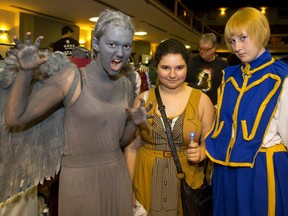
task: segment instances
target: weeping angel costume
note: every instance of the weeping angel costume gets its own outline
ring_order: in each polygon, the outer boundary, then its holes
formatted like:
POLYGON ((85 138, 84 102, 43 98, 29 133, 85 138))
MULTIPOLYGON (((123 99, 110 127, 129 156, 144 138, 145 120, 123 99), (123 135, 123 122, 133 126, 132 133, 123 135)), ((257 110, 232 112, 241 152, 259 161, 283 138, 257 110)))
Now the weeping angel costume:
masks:
MULTIPOLYGON (((123 82, 123 99, 120 104, 104 104, 92 95, 89 89, 89 79, 85 80, 89 75, 77 74, 82 77, 83 86, 80 96, 74 105, 66 110, 64 120, 64 108, 59 107, 36 121, 31 125, 26 125, 22 128, 5 128, 3 117, 6 101, 1 98, 7 98, 18 69, 17 61, 11 57, 6 59, 0 72, 1 96, 0 112, 2 125, 0 133, 0 147, 1 153, 0 168, 0 201, 5 203, 8 198, 17 196, 19 189, 24 191, 56 175, 61 167, 59 201, 59 215, 132 215, 132 187, 127 167, 119 144, 119 140, 123 132, 126 120, 125 109, 128 105, 128 97, 133 95, 132 85, 126 77, 120 77, 119 82, 123 82), (85 128, 79 128, 79 123, 88 114, 94 118, 85 119, 89 122, 84 124, 85 128), (64 125, 67 121, 76 122, 69 125, 69 132, 64 125), (105 127, 100 126, 102 121, 110 124, 105 127), (64 134, 66 143, 64 148, 64 134)), ((51 76, 63 67, 74 65, 62 55, 55 53, 48 53, 49 61, 41 66, 30 91, 35 91, 44 82, 46 77, 51 76)))
MULTIPOLYGON (((41 118, 29 125, 26 125, 21 128, 6 128, 4 121, 4 115, 7 99, 11 89, 14 80, 19 69, 19 66, 15 57, 11 55, 0 62, 0 120, 1 122, 0 137, 0 215, 2 210, 12 204, 16 204, 20 201, 19 197, 22 192, 26 193, 25 197, 30 196, 37 196, 37 190, 35 187, 39 183, 43 183, 44 179, 49 179, 57 174, 60 169, 61 159, 64 141, 63 133, 64 129, 63 118, 63 109, 53 110, 45 116, 43 122, 41 118)), ((31 83, 31 91, 36 91, 45 81, 45 79, 49 77, 65 66, 73 66, 69 60, 64 57, 60 52, 51 53, 45 50, 41 53, 48 57, 48 62, 40 66, 38 70, 35 72, 33 85, 31 83)), ((7 210, 5 210, 7 215, 7 210)))

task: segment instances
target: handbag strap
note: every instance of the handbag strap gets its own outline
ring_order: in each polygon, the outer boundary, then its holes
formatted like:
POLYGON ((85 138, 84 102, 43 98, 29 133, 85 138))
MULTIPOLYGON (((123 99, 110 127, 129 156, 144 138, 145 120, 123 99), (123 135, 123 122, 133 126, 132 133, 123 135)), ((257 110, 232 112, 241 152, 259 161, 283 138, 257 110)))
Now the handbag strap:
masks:
MULTIPOLYGON (((163 104, 158 87, 155 87, 155 93, 158 105, 158 110, 160 111, 164 124, 165 127, 168 140, 168 143, 171 149, 171 151, 178 174, 182 174, 183 173, 182 169, 175 145, 174 146, 173 136, 170 125, 168 121, 167 116, 165 111, 165 107, 163 104)), ((206 174, 208 163, 207 158, 204 162, 204 182, 207 182, 206 175, 206 174)))
POLYGON ((181 164, 180 163, 176 148, 174 144, 172 131, 171 130, 170 124, 169 124, 165 110, 165 106, 163 104, 159 91, 158 87, 155 88, 155 93, 158 105, 158 110, 160 111, 164 124, 165 127, 168 140, 168 143, 171 149, 171 151, 176 167, 178 174, 181 173, 183 173, 181 164))

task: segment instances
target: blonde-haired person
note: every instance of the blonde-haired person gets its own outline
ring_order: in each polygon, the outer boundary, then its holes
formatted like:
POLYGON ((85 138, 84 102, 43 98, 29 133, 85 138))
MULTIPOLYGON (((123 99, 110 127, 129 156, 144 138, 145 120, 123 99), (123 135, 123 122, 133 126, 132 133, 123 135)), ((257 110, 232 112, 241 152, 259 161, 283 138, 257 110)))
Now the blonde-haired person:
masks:
POLYGON ((269 23, 266 17, 257 9, 250 7, 240 9, 231 16, 226 25, 224 35, 227 46, 241 60, 241 64, 224 69, 223 81, 218 91, 218 106, 216 122, 206 141, 207 156, 214 162, 214 170, 212 179, 214 216, 254 216, 273 215, 281 216, 288 215, 288 186, 287 182, 288 176, 288 156, 287 152, 288 140, 288 83, 287 79, 288 73, 288 65, 281 61, 275 61, 266 47, 270 37, 269 23))

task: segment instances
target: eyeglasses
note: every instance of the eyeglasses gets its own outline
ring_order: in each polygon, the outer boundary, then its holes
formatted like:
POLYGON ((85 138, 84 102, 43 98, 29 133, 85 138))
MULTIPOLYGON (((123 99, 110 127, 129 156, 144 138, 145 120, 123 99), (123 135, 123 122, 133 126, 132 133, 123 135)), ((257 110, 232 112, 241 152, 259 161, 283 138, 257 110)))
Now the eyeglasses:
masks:
POLYGON ((213 48, 215 47, 213 45, 211 48, 207 48, 199 47, 199 51, 207 52, 213 48))

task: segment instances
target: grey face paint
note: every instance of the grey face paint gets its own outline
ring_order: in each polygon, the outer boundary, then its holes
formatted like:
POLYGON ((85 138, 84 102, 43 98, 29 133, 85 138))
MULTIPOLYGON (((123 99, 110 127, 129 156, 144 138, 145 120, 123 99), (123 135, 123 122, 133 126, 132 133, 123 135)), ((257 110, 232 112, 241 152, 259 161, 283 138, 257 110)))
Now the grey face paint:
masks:
POLYGON ((99 48, 97 39, 94 37, 92 39, 92 45, 93 49, 97 52, 99 52, 99 48))

